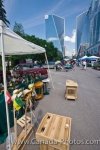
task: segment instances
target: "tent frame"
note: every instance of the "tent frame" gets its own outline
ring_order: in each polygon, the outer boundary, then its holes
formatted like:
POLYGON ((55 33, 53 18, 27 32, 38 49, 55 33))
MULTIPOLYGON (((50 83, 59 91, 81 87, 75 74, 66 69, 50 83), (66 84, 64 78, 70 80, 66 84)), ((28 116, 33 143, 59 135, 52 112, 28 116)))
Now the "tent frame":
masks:
POLYGON ((7 83, 6 74, 6 70, 5 57, 4 46, 3 33, 3 25, 2 23, 1 32, 1 47, 2 57, 2 61, 3 73, 3 77, 4 87, 4 91, 5 101, 6 109, 7 123, 7 128, 8 134, 9 146, 8 144, 9 148, 10 149, 11 149, 11 145, 10 136, 11 135, 10 130, 9 116, 8 106, 7 101, 7 94, 6 96, 7 88, 7 83))

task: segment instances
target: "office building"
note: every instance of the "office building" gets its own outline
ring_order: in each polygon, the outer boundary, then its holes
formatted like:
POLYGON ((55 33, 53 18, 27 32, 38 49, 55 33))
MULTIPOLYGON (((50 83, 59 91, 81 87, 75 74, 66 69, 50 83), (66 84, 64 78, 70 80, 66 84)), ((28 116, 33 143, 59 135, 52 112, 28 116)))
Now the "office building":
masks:
POLYGON ((46 38, 48 42, 53 42, 54 46, 60 51, 64 54, 64 41, 65 27, 65 22, 64 18, 54 15, 45 15, 45 22, 46 34, 46 38))
POLYGON ((89 11, 87 11, 83 13, 78 16, 76 22, 77 20, 76 36, 76 47, 78 55, 80 56, 89 55, 87 56, 93 55, 100 56, 100 0, 92 0, 92 1, 88 10, 89 11))

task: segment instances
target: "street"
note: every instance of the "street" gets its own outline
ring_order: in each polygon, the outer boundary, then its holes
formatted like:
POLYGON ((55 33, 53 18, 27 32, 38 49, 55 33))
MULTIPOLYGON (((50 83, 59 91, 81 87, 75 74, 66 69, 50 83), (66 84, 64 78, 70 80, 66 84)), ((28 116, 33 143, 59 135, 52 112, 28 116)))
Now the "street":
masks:
MULTIPOLYGON (((48 112, 65 116, 71 117, 72 119, 71 138, 71 140, 98 140, 100 139, 100 71, 92 70, 94 69, 89 68, 88 67, 86 71, 80 69, 76 67, 75 70, 74 70, 67 72, 56 72, 55 70, 51 70, 52 80, 53 78, 54 89, 51 89, 50 94, 51 95, 46 95, 43 99, 39 101, 37 107, 36 105, 35 113, 37 121, 35 120, 33 121, 39 123, 44 115, 48 112), (65 100, 64 94, 65 92, 65 84, 67 79, 71 79, 77 81, 78 85, 78 99, 75 101, 65 100)), ((96 144, 92 145, 81 145, 75 144, 70 146, 70 150, 99 150, 100 148, 100 141, 99 141, 99 145, 96 144)), ((27 145, 25 149, 26 150, 39 150, 39 147, 34 145, 27 145)), ((0 145, 0 149, 4 149, 4 144, 0 145)), ((35 127, 38 127, 38 124, 35 123, 35 127)))
MULTIPOLYGON (((37 117, 37 119, 39 115, 39 120, 43 116, 44 116, 46 112, 49 112, 61 115, 67 116, 72 118, 71 140, 96 140, 100 139, 100 71, 92 70, 94 69, 89 68, 85 71, 80 68, 74 68, 76 69, 68 72, 56 72, 55 70, 51 70, 51 74, 53 79, 54 87, 50 93, 50 95, 44 97, 44 99, 40 101, 37 107, 35 112, 37 117), (64 96, 65 90, 65 84, 67 79, 71 79, 77 81, 78 85, 79 85, 78 90, 78 99, 75 101, 71 101, 65 100, 64 96)), ((99 141, 99 145, 71 145, 70 148, 72 150, 99 150, 100 148, 100 143, 99 141)))

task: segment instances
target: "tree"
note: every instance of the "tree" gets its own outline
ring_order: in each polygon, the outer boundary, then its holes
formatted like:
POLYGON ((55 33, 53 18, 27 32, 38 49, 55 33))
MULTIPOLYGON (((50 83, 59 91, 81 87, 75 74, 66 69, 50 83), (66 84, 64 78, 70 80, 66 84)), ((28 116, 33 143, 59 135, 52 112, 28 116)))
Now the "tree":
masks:
POLYGON ((2 20, 8 27, 10 23, 7 19, 6 14, 5 8, 4 10, 3 0, 0 0, 0 20, 2 20))
MULTIPOLYGON (((58 51, 58 49, 54 47, 53 43, 51 42, 47 42, 46 40, 42 39, 39 38, 34 36, 35 35, 31 35, 25 34, 24 29, 22 25, 23 24, 17 23, 15 21, 15 24, 13 28, 13 31, 20 35, 20 36, 28 41, 29 41, 46 49, 47 56, 49 61, 54 61, 62 59, 62 53, 58 51)), ((37 60, 43 63, 45 62, 45 58, 44 54, 34 54, 36 55, 31 54, 31 55, 16 56, 12 56, 11 61, 12 59, 13 65, 15 65, 19 63, 17 62, 21 60, 24 61, 28 58, 32 59, 33 61, 36 60, 37 60)))
POLYGON ((13 28, 13 31, 17 33, 18 35, 23 36, 24 36, 24 29, 22 24, 20 23, 15 22, 15 24, 13 28))

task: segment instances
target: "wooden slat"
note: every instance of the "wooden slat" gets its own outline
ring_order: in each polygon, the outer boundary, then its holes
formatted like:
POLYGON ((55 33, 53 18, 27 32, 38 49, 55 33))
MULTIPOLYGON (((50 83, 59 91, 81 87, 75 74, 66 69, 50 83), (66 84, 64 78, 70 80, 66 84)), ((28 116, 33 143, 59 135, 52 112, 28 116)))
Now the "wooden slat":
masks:
POLYGON ((19 121, 17 121, 17 124, 23 128, 24 126, 24 124, 19 121))
POLYGON ((48 150, 48 146, 46 145, 42 145, 44 144, 40 145, 40 150, 48 150))
POLYGON ((40 150, 57 150, 57 149, 51 146, 45 145, 41 145, 40 148, 40 150))
POLYGON ((77 82, 76 82, 72 80, 67 80, 66 82, 66 86, 78 87, 78 86, 77 82))
MULTIPOLYGON (((17 124, 21 126, 22 128, 25 127, 25 115, 24 116, 17 120, 17 124)), ((29 123, 31 122, 31 118, 27 116, 26 117, 27 121, 26 122, 29 123)))
POLYGON ((57 116, 53 125, 53 129, 51 131, 50 137, 53 139, 58 140, 54 137, 56 137, 57 132, 60 132, 58 131, 60 118, 58 117, 57 116))
MULTIPOLYGON (((27 119, 31 120, 29 116, 27 116, 26 115, 27 119)), ((24 116, 24 117, 25 117, 26 116, 24 116)))
POLYGON ((48 149, 46 150, 56 150, 58 149, 51 147, 53 146, 48 146, 48 149))
POLYGON ((68 95, 66 96, 68 100, 75 100, 77 97, 76 96, 68 95))
POLYGON ((61 126, 62 128, 62 122, 63 118, 61 117, 59 117, 59 122, 57 123, 58 125, 56 129, 56 133, 54 138, 57 140, 59 139, 59 134, 62 129, 61 126))
POLYGON ((64 139, 67 140, 68 140, 69 134, 69 128, 70 128, 69 124, 69 120, 67 119, 66 118, 65 130, 64 135, 64 139))
POLYGON ((41 130, 45 125, 46 124, 48 115, 51 117, 52 116, 48 114, 44 116, 37 130, 37 133, 41 134, 39 133, 43 134, 43 132, 41 132, 41 130))
POLYGON ((53 127, 53 124, 55 120, 56 116, 53 116, 52 121, 50 126, 46 132, 46 136, 49 137, 50 137, 50 134, 53 127))
POLYGON ((17 140, 14 145, 13 144, 12 150, 21 150, 25 147, 24 140, 25 142, 28 138, 29 140, 29 138, 33 132, 33 126, 32 125, 28 125, 27 131, 27 135, 25 134, 25 130, 24 128, 18 137, 17 140), (30 135, 30 133, 31 133, 31 134, 30 135))
POLYGON ((66 119, 67 118, 63 117, 61 125, 61 130, 60 128, 58 140, 65 140, 64 134, 65 132, 65 128, 64 127, 66 124, 66 119))
POLYGON ((46 122, 44 134, 46 136, 50 128, 51 124, 52 124, 53 116, 50 116, 50 119, 47 119, 47 124, 46 122))
POLYGON ((17 122, 21 122, 23 125, 25 123, 25 119, 21 118, 23 119, 21 119, 17 122))
POLYGON ((51 131, 49 135, 50 138, 53 139, 54 139, 55 133, 56 135, 58 125, 59 119, 58 115, 57 117, 56 115, 54 122, 53 123, 53 127, 52 125, 51 131))
POLYGON ((69 132, 68 136, 68 140, 70 140, 71 127, 71 123, 72 119, 70 117, 69 122, 69 128, 68 132, 69 132))
MULTIPOLYGON (((24 116, 19 119, 23 118, 21 119, 25 120, 25 116, 25 114, 24 116)), ((26 116, 27 119, 30 120, 30 117, 28 116, 26 116)))

